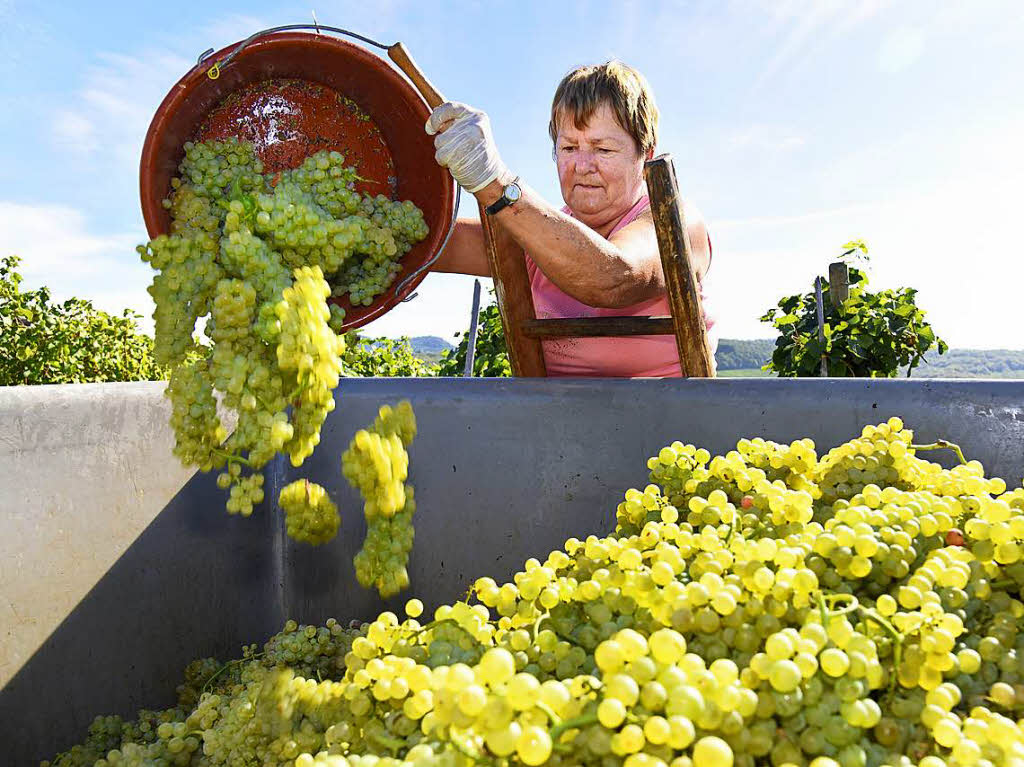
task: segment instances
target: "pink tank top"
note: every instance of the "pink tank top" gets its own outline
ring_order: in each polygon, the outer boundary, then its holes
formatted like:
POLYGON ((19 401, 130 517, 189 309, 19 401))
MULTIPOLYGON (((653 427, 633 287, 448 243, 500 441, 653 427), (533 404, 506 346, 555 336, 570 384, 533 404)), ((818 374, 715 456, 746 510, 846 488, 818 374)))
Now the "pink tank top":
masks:
MULTIPOLYGON (((674 335, 550 339, 541 341, 548 377, 681 377, 677 346, 674 335)), ((547 278, 527 253, 526 262, 536 314, 539 319, 577 317, 637 316, 668 316, 670 312, 667 295, 626 307, 610 308, 596 308, 580 302, 566 294, 547 278)), ((609 238, 637 218, 649 205, 649 198, 645 195, 625 215, 608 234, 609 238)), ((709 308, 707 290, 707 274, 701 286, 705 320, 713 354, 717 346, 717 338, 713 330, 715 323, 709 308)), ((566 206, 562 211, 572 214, 566 206)))

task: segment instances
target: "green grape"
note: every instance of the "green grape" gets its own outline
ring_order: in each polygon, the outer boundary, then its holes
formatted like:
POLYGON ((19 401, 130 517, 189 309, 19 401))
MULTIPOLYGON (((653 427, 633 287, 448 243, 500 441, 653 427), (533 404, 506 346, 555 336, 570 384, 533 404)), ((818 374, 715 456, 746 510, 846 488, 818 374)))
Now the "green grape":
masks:
POLYGON ((259 504, 264 499, 264 492, 262 488, 264 479, 262 474, 252 474, 247 477, 238 479, 231 485, 229 498, 225 507, 230 514, 239 514, 244 517, 251 516, 254 505, 259 504))
POLYGON ((336 536, 340 523, 340 517, 337 508, 323 487, 300 478, 281 489, 279 496, 278 503, 286 515, 286 533, 294 540, 318 545, 328 542, 336 536))
POLYGON ((346 311, 336 304, 330 304, 330 314, 329 325, 335 333, 342 334, 346 315, 346 311))

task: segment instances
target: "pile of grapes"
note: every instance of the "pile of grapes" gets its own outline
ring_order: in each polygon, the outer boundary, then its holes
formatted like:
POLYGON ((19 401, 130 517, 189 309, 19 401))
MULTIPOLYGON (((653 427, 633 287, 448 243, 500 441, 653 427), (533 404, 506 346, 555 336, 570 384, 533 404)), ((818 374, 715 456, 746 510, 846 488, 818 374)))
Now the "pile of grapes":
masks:
POLYGON ((530 559, 508 584, 480 577, 465 600, 437 608, 431 620, 420 621, 422 602, 410 599, 403 618, 386 611, 370 624, 303 626, 290 622, 262 648, 246 647, 241 658, 224 665, 206 658, 188 667, 175 709, 142 712, 136 722, 99 717, 84 744, 54 759, 52 767, 174 765, 317 767, 528 765, 624 767, 877 767, 1020 767, 1024 762, 1024 560, 1024 489, 1009 490, 972 460, 947 470, 925 459, 900 420, 894 417, 819 457, 810 439, 786 444, 746 438, 723 457, 676 441, 649 460, 650 486, 625 492, 612 534, 570 540, 542 560, 530 559))
POLYGON ((336 307, 327 308, 329 296, 347 294, 354 304, 369 304, 391 284, 400 269, 398 259, 429 233, 421 212, 411 203, 361 195, 354 188, 359 178, 338 152, 317 152, 292 171, 266 175, 250 143, 231 140, 186 144, 184 158, 165 205, 171 216, 170 232, 138 247, 141 257, 157 271, 149 291, 155 303, 155 358, 171 371, 167 395, 171 401, 176 454, 186 466, 221 470, 217 485, 230 491, 227 510, 247 517, 264 496, 259 470, 278 452, 286 453, 297 467, 317 446, 322 423, 335 404, 332 392, 338 384, 344 343, 337 333, 345 315, 336 307), (237 413, 237 426, 230 436, 217 415, 218 395, 221 405, 237 413), (199 344, 195 337, 200 318, 206 318, 204 332, 211 345, 199 344))

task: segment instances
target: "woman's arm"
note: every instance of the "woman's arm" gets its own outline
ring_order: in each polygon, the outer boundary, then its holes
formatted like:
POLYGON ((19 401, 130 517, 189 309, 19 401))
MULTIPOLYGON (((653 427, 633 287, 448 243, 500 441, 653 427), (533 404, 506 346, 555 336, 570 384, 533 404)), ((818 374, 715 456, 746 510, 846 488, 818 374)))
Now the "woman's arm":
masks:
POLYGON ((476 276, 487 277, 491 276, 484 240, 481 222, 477 219, 459 218, 456 223, 455 228, 444 250, 430 270, 437 272, 459 273, 476 276))
MULTIPOLYGON (((497 214, 500 221, 532 257, 545 274, 565 293, 589 305, 609 308, 629 305, 661 295, 664 291, 664 280, 653 219, 649 211, 606 240, 584 225, 550 206, 524 186, 524 197, 512 207, 497 214), (520 226, 524 221, 521 215, 514 218, 528 198, 535 201, 526 219, 539 217, 546 223, 552 217, 551 226, 542 225, 539 232, 520 226), (547 210, 541 214, 536 199, 547 210)), ((491 277, 480 220, 460 218, 445 249, 431 271, 491 277)), ((700 280, 708 268, 710 259, 707 233, 702 216, 695 206, 684 202, 684 209, 694 265, 700 280)))
MULTIPOLYGON (((531 256, 547 277, 565 293, 588 305, 603 308, 619 308, 652 299, 664 294, 665 284, 653 218, 649 210, 607 239, 585 225, 551 206, 529 187, 522 185, 523 195, 519 201, 496 214, 496 219, 531 256)), ((708 237, 702 217, 696 207, 683 203, 691 254, 698 279, 702 278, 709 265, 708 237)), ((501 197, 503 185, 496 181, 476 194, 485 206, 501 197)))

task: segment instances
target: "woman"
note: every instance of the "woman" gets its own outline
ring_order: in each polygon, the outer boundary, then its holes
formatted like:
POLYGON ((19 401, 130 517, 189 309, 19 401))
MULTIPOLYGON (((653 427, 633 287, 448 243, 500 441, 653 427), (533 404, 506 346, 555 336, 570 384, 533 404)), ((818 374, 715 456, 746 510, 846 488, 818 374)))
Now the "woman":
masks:
MULTIPOLYGON (((643 174, 644 162, 654 156, 658 113, 649 85, 640 73, 616 60, 597 66, 576 68, 563 79, 555 93, 549 127, 564 206, 561 211, 549 204, 504 165, 496 148, 486 113, 452 101, 435 108, 425 127, 435 137, 436 158, 524 248, 537 318, 666 315, 670 313, 657 241, 643 174)), ((571 338, 542 341, 548 376, 672 377, 681 375, 675 337, 667 335, 608 338, 571 338)), ((480 221, 460 219, 447 248, 434 267, 435 271, 491 276, 480 221)), ((703 287, 711 259, 711 246, 702 217, 692 205, 683 203, 694 266, 703 287)), ((705 319, 710 334, 715 322, 705 310, 705 319)))

